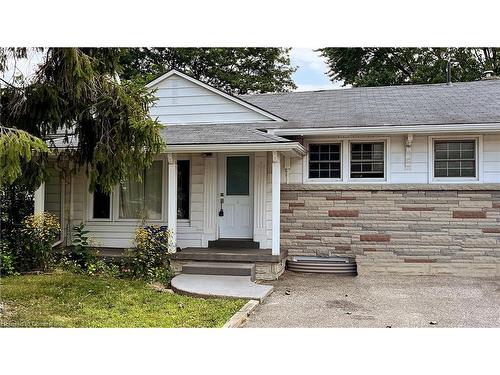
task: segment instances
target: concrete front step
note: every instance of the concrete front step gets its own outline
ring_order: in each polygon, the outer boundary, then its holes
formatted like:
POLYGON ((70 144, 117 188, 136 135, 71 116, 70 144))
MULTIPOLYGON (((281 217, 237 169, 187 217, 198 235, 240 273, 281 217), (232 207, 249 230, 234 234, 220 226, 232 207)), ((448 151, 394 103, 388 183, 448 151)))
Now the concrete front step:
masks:
POLYGON ((274 287, 267 285, 262 285, 252 282, 250 276, 231 276, 209 275, 181 274, 173 278, 171 282, 172 289, 179 294, 189 295, 199 297, 211 297, 232 298, 253 299, 263 301, 272 291, 274 287))
POLYGON ((243 263, 215 262, 192 262, 187 264, 182 267, 182 273, 185 274, 208 275, 233 276, 250 276, 251 281, 255 281, 255 264, 243 263))

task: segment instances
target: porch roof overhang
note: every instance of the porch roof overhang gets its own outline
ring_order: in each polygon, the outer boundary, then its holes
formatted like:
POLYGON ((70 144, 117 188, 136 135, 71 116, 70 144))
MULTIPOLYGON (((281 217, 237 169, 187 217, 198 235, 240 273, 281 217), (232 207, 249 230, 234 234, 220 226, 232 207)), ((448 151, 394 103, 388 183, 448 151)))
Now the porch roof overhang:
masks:
POLYGON ((199 144, 201 143, 193 144, 175 144, 171 145, 167 144, 166 152, 169 153, 211 152, 247 152, 270 151, 277 151, 292 156, 302 156, 306 154, 305 148, 298 142, 289 141, 291 142, 278 142, 272 143, 268 142, 262 143, 217 143, 199 144))

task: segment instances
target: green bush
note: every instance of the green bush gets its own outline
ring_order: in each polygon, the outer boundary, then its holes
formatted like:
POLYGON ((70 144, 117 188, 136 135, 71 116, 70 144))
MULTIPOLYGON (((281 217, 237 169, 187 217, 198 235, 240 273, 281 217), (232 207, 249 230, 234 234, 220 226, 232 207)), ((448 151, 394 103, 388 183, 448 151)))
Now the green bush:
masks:
POLYGON ((0 275, 5 276, 16 272, 22 270, 23 253, 24 245, 24 237, 21 232, 22 221, 33 212, 33 186, 29 186, 26 181, 19 179, 14 184, 0 186, 0 275))
POLYGON ((21 246, 19 250, 19 260, 22 270, 35 270, 46 271, 53 260, 53 254, 52 247, 56 240, 59 234, 60 226, 57 217, 49 213, 45 212, 43 213, 30 215, 25 218, 22 223, 21 232, 22 237, 21 246))
POLYGON ((63 252, 59 260, 58 264, 63 268, 74 273, 83 274, 91 276, 96 276, 98 275, 116 277, 121 276, 122 270, 122 264, 107 262, 99 258, 95 243, 84 223, 81 223, 73 227, 73 242, 71 247, 63 252))
POLYGON ((15 270, 15 256, 13 252, 10 247, 10 241, 0 240, 0 276, 8 276, 16 273, 15 270))
POLYGON ((147 226, 137 230, 135 235, 134 242, 137 248, 128 250, 127 258, 130 266, 131 273, 133 277, 142 279, 148 281, 159 281, 168 284, 173 275, 170 269, 170 260, 169 246, 171 235, 166 226, 147 226))
POLYGON ((73 239, 71 255, 78 262, 82 268, 88 268, 89 265, 93 264, 97 261, 97 257, 98 253, 94 246, 94 240, 89 236, 89 232, 86 228, 85 224, 83 222, 78 225, 73 227, 73 239))

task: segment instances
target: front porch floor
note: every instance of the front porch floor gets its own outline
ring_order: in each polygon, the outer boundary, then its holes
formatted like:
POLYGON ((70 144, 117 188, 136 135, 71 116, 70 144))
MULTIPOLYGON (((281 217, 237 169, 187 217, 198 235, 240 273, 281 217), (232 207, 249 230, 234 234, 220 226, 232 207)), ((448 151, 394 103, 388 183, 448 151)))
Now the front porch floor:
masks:
POLYGON ((241 262, 256 262, 279 263, 288 256, 287 250, 282 250, 280 255, 272 255, 272 249, 256 249, 224 248, 212 248, 188 247, 177 252, 171 255, 171 259, 176 260, 205 261, 241 262))

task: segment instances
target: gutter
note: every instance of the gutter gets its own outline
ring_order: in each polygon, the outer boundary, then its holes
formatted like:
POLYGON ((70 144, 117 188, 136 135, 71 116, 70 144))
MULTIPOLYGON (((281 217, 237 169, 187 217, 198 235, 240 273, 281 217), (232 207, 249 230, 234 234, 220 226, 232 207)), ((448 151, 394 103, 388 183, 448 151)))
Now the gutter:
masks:
POLYGON ((289 152, 294 153, 298 156, 302 156, 306 154, 305 148, 299 142, 279 142, 275 143, 255 143, 241 144, 243 143, 235 144, 191 144, 167 145, 167 153, 201 152, 214 152, 237 151, 246 151, 250 152, 257 151, 272 151, 289 152))
POLYGON ((315 128, 300 128, 292 129, 288 128, 272 129, 268 129, 269 133, 280 136, 288 136, 295 135, 299 136, 314 135, 346 135, 361 134, 365 135, 370 134, 395 134, 410 133, 414 134, 425 133, 473 133, 500 132, 500 123, 486 123, 482 124, 446 124, 424 125, 419 125, 399 126, 395 125, 352 127, 315 128))

